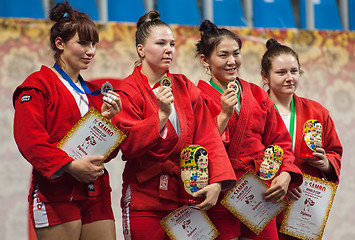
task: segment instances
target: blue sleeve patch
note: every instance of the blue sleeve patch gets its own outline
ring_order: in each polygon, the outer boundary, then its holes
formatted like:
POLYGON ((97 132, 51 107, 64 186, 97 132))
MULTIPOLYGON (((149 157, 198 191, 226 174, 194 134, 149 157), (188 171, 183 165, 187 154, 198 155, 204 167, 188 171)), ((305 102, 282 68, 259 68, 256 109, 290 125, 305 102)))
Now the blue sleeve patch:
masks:
POLYGON ((30 95, 23 95, 21 98, 21 104, 25 102, 29 102, 32 98, 32 96, 30 95))

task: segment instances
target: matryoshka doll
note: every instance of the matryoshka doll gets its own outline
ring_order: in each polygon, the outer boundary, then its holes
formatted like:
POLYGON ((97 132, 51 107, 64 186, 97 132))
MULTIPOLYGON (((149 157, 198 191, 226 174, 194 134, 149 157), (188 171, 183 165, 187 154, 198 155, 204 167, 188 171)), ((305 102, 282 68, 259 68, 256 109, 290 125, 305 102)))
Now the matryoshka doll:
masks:
POLYGON ((263 162, 261 163, 259 173, 260 178, 264 180, 269 180, 273 179, 276 175, 282 164, 283 158, 283 150, 280 146, 274 145, 270 145, 265 149, 264 154, 263 162))
POLYGON ((313 156, 313 152, 315 152, 317 147, 322 147, 322 125, 319 120, 311 119, 307 121, 306 121, 304 125, 303 132, 303 136, 301 141, 301 145, 300 158, 317 158, 313 156))
POLYGON ((189 204, 195 204, 200 202, 203 200, 200 198, 193 198, 191 195, 201 189, 208 185, 209 178, 208 175, 208 154, 205 148, 201 146, 197 145, 189 145, 183 149, 180 155, 180 162, 181 178, 184 188, 180 191, 184 192, 180 194, 180 201, 189 204))

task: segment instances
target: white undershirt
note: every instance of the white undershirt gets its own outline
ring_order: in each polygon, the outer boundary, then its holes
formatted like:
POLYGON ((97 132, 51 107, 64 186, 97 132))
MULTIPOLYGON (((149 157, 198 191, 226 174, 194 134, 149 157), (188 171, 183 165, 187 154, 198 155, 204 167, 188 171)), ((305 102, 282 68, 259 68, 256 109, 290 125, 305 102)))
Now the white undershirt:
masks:
MULTIPOLYGON (((60 79, 67 88, 70 91, 76 102, 81 114, 81 116, 83 116, 88 112, 89 108, 89 102, 87 97, 86 94, 82 94, 76 91, 64 78, 60 77, 59 77, 60 79)), ((74 83, 78 88, 84 92, 83 88, 79 80, 77 83, 74 83)))

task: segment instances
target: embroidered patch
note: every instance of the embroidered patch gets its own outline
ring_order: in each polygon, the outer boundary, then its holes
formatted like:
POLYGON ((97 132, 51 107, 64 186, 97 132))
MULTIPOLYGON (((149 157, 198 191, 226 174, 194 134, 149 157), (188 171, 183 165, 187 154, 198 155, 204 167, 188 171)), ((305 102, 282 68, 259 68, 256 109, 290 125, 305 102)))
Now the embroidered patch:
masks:
POLYGON ((259 175, 261 179, 265 180, 269 180, 275 177, 282 163, 283 159, 283 149, 280 147, 276 145, 269 145, 265 150, 263 161, 260 166, 259 175))
POLYGON ((168 186, 169 176, 168 174, 163 174, 161 175, 160 176, 160 184, 159 188, 163 190, 168 190, 168 186))
POLYGON ((31 100, 32 98, 32 96, 30 95, 23 95, 21 98, 21 104, 25 102, 27 102, 31 100))

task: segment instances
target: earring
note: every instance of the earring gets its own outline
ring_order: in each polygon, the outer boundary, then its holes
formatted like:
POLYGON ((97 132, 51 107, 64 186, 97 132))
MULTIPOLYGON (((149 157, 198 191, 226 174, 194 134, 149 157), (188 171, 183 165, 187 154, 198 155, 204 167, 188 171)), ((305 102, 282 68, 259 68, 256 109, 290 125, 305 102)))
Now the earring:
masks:
POLYGON ((205 65, 204 64, 205 71, 207 75, 211 75, 211 72, 209 66, 205 65))

